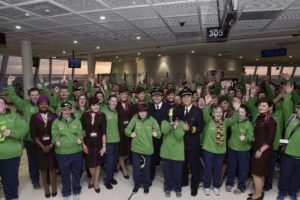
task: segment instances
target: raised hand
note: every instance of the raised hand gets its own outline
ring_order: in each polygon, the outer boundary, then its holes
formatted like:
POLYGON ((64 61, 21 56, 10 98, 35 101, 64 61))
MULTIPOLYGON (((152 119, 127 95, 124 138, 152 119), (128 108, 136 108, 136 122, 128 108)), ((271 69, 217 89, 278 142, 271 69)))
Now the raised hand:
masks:
POLYGON ((211 103, 212 99, 212 95, 208 94, 205 96, 205 101, 206 105, 209 105, 211 103))
POLYGON ((8 85, 12 85, 13 81, 15 81, 16 77, 14 76, 9 76, 7 82, 8 85))
POLYGON ((291 94, 292 90, 293 92, 294 86, 294 85, 288 82, 285 86, 285 91, 287 94, 291 94))
POLYGON ((232 103, 234 108, 236 111, 240 108, 241 104, 241 100, 239 98, 235 97, 233 99, 233 103, 232 103))
POLYGON ((39 76, 39 79, 40 83, 44 83, 43 76, 41 73, 39 76))
POLYGON ((133 132, 132 131, 131 138, 135 138, 136 136, 136 134, 137 133, 133 132))

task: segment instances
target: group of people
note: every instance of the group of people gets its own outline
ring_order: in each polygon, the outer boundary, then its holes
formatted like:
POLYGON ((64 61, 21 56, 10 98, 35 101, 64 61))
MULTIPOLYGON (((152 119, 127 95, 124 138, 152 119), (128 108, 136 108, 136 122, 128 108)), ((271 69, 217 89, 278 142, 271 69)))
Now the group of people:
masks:
POLYGON ((134 90, 129 90, 126 86, 110 83, 108 78, 104 78, 99 85, 91 75, 86 90, 79 89, 78 82, 69 80, 66 84, 52 91, 43 82, 43 78, 39 77, 43 89, 32 88, 28 92, 29 100, 24 100, 16 94, 13 84, 15 77, 8 77, 8 98, 21 112, 22 116, 8 109, 7 100, 0 97, 0 173, 6 200, 18 199, 18 171, 23 144, 26 149, 28 160, 30 178, 34 189, 40 189, 40 176, 45 192, 45 197, 57 196, 57 172, 61 175, 62 195, 65 200, 71 199, 72 194, 74 200, 80 199, 82 174, 85 169, 89 178, 88 188, 100 193, 99 177, 102 167, 105 173, 104 184, 107 189, 113 189, 118 182, 114 178, 115 170, 121 170, 125 179, 129 179, 128 163, 132 164, 132 173, 134 182, 133 193, 137 193, 141 186, 147 195, 155 177, 157 166, 162 164, 164 177, 164 192, 166 197, 170 197, 173 190, 178 198, 182 196, 182 187, 189 185, 189 172, 191 176, 190 187, 192 196, 197 196, 199 185, 203 184, 204 194, 208 196, 212 190, 215 195, 220 196, 220 188, 224 182, 226 191, 238 195, 246 191, 246 185, 250 173, 254 184, 254 191, 246 200, 262 200, 265 192, 272 189, 275 166, 280 161, 279 192, 276 200, 283 200, 288 195, 292 200, 296 200, 300 185, 300 95, 294 88, 294 84, 288 75, 284 73, 281 86, 276 86, 267 78, 260 84, 253 82, 247 84, 243 77, 237 81, 231 80, 189 83, 184 81, 176 85, 169 83, 165 85, 157 84, 144 85, 142 80, 134 90), (236 188, 233 187, 237 176, 236 188), (51 182, 51 191, 48 183, 51 182))

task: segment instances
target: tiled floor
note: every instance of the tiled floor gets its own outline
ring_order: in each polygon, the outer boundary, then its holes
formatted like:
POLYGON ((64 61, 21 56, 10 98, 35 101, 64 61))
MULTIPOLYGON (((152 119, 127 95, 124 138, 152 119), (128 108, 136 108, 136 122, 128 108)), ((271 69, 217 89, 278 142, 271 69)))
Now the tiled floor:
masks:
MULTIPOLYGON (((87 186, 88 182, 86 177, 82 179, 82 189, 81 200, 96 200, 100 199, 107 200, 127 200, 131 194, 133 187, 133 181, 131 175, 130 180, 125 180, 120 172, 115 175, 115 177, 118 181, 118 183, 113 190, 108 190, 103 186, 102 178, 100 185, 101 191, 99 194, 95 193, 93 189, 88 189, 87 186)), ((26 154, 23 154, 21 162, 19 177, 20 175, 20 186, 19 188, 20 200, 40 200, 45 199, 43 189, 33 190, 28 175, 28 169, 26 160, 26 154)), ((159 200, 164 199, 173 200, 178 199, 173 192, 171 198, 164 197, 163 188, 163 178, 162 171, 160 167, 158 167, 158 175, 150 189, 150 193, 146 195, 144 194, 142 189, 139 190, 138 193, 132 196, 131 200, 159 200)), ((199 188, 198 196, 194 197, 190 196, 190 191, 189 187, 184 187, 183 190, 181 199, 188 200, 196 199, 217 200, 246 200, 247 194, 251 192, 251 187, 247 190, 245 194, 239 195, 234 195, 233 193, 229 193, 224 190, 224 187, 222 187, 220 196, 215 196, 212 192, 210 196, 205 196, 203 193, 202 188, 199 188)), ((275 176, 275 182, 272 191, 266 193, 264 200, 275 200, 277 195, 277 179, 275 176)), ((49 198, 52 199, 62 199, 61 193, 55 198, 49 198)), ((0 199, 4 199, 1 190, 0 199)), ((59 186, 59 191, 60 193, 61 186, 59 186)), ((249 185, 253 185, 250 182, 249 185)))

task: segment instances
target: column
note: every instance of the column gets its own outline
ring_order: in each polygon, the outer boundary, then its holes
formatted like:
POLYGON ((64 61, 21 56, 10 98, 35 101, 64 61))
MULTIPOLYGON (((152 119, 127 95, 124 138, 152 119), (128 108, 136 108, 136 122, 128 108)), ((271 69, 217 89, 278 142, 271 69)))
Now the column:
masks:
POLYGON ((7 68, 8 61, 9 57, 8 55, 3 55, 2 61, 0 70, 0 92, 2 92, 5 81, 6 76, 5 78, 5 76, 7 68))
POLYGON ((24 97, 28 97, 27 92, 29 89, 33 87, 33 72, 32 65, 33 67, 32 58, 32 53, 31 42, 29 41, 22 41, 21 44, 22 65, 23 81, 23 83, 24 97))
POLYGON ((88 53, 87 56, 88 70, 88 74, 93 74, 94 76, 95 72, 95 61, 92 53, 88 53))

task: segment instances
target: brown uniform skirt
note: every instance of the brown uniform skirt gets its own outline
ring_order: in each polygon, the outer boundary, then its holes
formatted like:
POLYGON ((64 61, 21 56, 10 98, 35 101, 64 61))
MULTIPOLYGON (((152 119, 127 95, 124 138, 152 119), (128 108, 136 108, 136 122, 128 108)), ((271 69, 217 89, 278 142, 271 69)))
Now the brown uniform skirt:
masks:
POLYGON ((252 152, 251 167, 251 173, 258 176, 267 176, 268 174, 268 165, 271 160, 272 156, 273 149, 269 149, 265 151, 264 151, 260 158, 259 159, 255 158, 255 151, 252 152))

